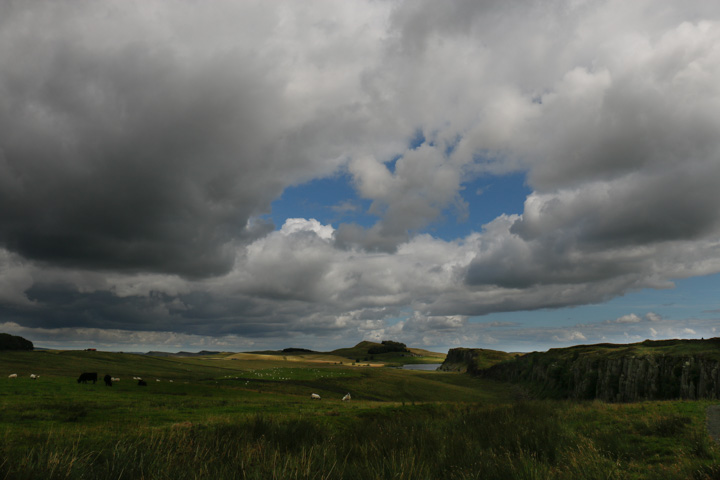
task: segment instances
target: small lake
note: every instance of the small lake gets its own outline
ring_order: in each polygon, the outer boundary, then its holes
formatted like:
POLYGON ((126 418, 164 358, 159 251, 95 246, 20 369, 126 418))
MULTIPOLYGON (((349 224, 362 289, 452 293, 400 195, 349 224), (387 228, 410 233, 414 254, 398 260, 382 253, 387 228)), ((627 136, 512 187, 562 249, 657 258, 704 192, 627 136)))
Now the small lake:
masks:
POLYGON ((442 365, 439 363, 437 364, 409 364, 403 365, 402 369, 413 370, 433 371, 435 370, 442 365))

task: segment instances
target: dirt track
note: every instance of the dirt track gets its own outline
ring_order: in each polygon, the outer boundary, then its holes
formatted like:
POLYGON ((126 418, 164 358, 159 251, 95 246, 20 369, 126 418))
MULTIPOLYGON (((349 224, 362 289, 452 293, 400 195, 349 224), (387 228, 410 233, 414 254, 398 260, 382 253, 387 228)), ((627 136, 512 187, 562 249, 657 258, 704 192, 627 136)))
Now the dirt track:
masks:
POLYGON ((720 443, 720 405, 715 405, 707 407, 706 414, 707 415, 706 422, 707 430, 709 434, 715 442, 720 443))

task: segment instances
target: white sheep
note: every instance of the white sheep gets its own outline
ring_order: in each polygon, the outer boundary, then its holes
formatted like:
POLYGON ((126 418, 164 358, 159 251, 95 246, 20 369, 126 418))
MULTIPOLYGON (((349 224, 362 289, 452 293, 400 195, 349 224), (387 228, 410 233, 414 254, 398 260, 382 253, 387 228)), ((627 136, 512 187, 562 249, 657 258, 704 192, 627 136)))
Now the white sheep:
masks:
POLYGON ((10 374, 8 378, 17 378, 17 374, 15 372, 14 374, 10 374))
POLYGON ((350 393, 347 393, 342 399, 342 401, 347 401, 351 400, 351 396, 350 393))
POLYGON ((311 399, 317 399, 317 400, 321 399, 320 395, 316 394, 317 393, 312 393, 311 395, 311 399))
POLYGON ((30 378, 34 380, 40 377, 39 376, 39 375, 32 374, 31 373, 30 378))
POLYGON ((111 376, 111 381, 114 382, 119 382, 120 380, 120 378, 112 377, 111 376))

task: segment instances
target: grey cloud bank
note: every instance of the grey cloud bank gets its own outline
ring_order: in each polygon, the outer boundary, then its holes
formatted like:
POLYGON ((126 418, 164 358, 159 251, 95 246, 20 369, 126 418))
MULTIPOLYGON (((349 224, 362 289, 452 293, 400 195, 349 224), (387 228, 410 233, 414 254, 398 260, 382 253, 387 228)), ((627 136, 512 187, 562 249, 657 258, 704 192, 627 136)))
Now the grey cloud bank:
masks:
POLYGON ((712 326, 665 318, 652 323, 653 312, 627 312, 627 316, 565 331, 544 327, 483 326, 470 316, 598 303, 643 288, 670 288, 674 279, 720 272, 720 61, 720 9, 707 2, 449 2, 278 2, 271 6, 244 2, 29 2, 11 1, 0 5, 0 278, 0 320, 13 332, 73 345, 83 337, 112 346, 287 346, 287 337, 316 349, 389 334, 427 346, 482 344, 527 346, 609 339, 709 333, 712 326), (277 229, 260 218, 285 188, 341 171, 349 174, 359 196, 370 201, 378 223, 367 228, 354 224, 324 225, 312 219, 291 219, 277 229), (419 232, 446 213, 481 207, 464 203, 461 189, 475 178, 524 171, 532 191, 521 214, 503 215, 464 238, 447 242, 419 232), (425 139, 421 146, 407 147, 419 131, 425 139))

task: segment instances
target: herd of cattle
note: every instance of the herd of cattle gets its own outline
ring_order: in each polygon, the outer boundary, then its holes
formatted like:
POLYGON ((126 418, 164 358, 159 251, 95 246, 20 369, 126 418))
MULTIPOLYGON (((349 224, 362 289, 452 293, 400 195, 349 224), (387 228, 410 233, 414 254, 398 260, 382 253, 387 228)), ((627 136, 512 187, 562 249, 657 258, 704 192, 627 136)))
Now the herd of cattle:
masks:
MULTIPOLYGON (((91 381, 94 385, 98 380, 98 376, 97 372, 85 372, 81 374, 76 382, 86 384, 91 381)), ((103 377, 103 380, 106 386, 112 386, 113 382, 119 382, 121 378, 113 377, 108 374, 103 377)), ((133 379, 138 381, 138 386, 147 386, 147 383, 140 377, 133 377, 133 379)), ((8 378, 13 379, 18 378, 18 374, 14 373, 8 376, 8 378)), ((35 380, 41 377, 35 374, 31 374, 29 378, 35 380)), ((174 380, 170 380, 171 384, 174 380)), ((160 381, 158 378, 156 381, 160 381)))
MULTIPOLYGON (((94 385, 98 379, 98 374, 95 372, 86 372, 81 374, 76 383, 87 383, 91 381, 94 385)), ((103 379, 106 386, 112 386, 112 382, 118 382, 121 380, 108 374, 103 379)))
MULTIPOLYGON (((76 382, 86 384, 89 382, 96 383, 98 379, 98 375, 97 372, 82 372, 76 382)), ((103 380, 106 386, 112 386, 113 382, 119 382, 120 378, 113 377, 108 374, 103 377, 103 380)), ((136 380, 138 386, 147 386, 147 382, 140 377, 133 377, 133 380, 136 380)), ((311 393, 311 399, 316 400, 320 400, 321 396, 315 393, 311 393)), ((347 401, 351 400, 351 395, 348 393, 342 397, 342 401, 347 401)), ((40 375, 31 374, 30 378, 34 380, 38 379, 40 375)), ((8 375, 12 379, 18 377, 16 373, 8 375)), ((161 380, 157 379, 155 380, 159 382, 161 380)), ((172 383, 173 379, 168 381, 172 383)))
MULTIPOLYGON (((87 383, 91 381, 94 385, 98 379, 98 374, 95 372, 85 372, 80 375, 76 383, 87 383)), ((112 386, 113 382, 119 382, 120 378, 113 377, 108 374, 103 377, 103 380, 106 386, 112 386)), ((147 386, 147 383, 140 377, 133 377, 133 380, 136 380, 138 386, 147 386)), ((161 380, 157 379, 155 380, 159 382, 161 380)), ((173 379, 168 382, 172 383, 173 379)))

